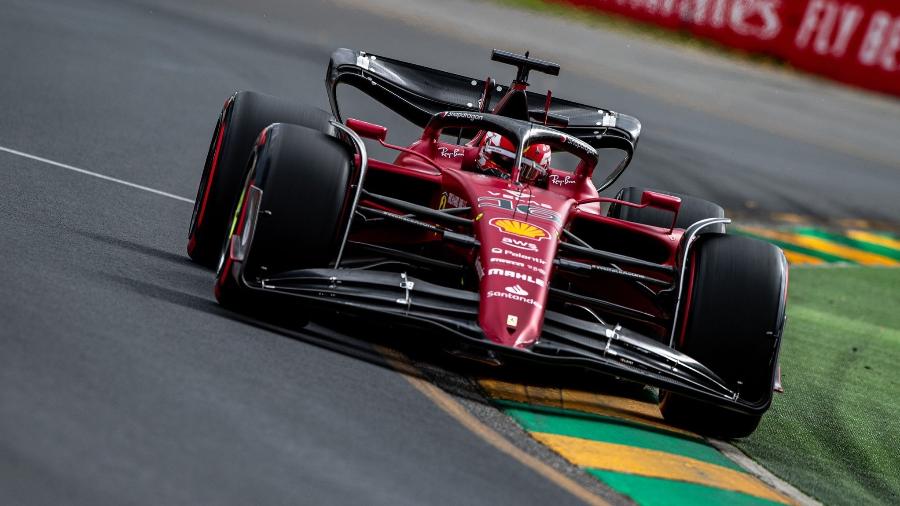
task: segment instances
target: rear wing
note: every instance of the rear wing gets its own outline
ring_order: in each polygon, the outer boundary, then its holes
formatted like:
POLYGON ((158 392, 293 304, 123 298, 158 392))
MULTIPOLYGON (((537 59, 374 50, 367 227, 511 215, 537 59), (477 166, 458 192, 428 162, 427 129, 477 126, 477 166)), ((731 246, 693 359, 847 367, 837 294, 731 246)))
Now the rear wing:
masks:
MULTIPOLYGON (((335 95, 338 84, 346 84, 357 88, 396 112, 414 124, 424 128, 435 113, 449 110, 477 112, 481 110, 479 103, 485 86, 485 80, 472 78, 364 52, 341 48, 333 52, 326 74, 327 90, 332 111, 338 120, 343 122, 335 95)), ((552 97, 549 110, 550 115, 567 119, 567 125, 553 127, 578 138, 595 148, 618 148, 632 153, 641 133, 641 125, 637 118, 596 107, 552 97)), ((546 95, 529 93, 519 92, 526 98, 527 118, 537 123, 543 123, 546 95)), ((498 85, 494 97, 484 110, 489 111, 510 88, 498 85)))

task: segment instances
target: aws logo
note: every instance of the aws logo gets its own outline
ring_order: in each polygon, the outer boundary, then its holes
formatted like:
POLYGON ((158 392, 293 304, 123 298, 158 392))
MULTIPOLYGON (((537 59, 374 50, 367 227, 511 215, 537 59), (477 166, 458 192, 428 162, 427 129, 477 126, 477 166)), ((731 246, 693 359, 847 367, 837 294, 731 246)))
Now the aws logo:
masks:
POLYGON ((538 252, 538 246, 534 243, 529 241, 503 237, 501 240, 504 245, 510 246, 516 248, 525 250, 534 253, 538 252))

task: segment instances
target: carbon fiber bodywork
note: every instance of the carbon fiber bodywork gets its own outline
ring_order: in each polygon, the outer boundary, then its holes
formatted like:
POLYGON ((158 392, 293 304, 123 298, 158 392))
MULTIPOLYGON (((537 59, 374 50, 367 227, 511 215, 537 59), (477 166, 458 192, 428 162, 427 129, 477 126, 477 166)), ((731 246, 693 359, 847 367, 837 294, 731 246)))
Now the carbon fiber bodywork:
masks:
POLYGON ((761 413, 767 410, 772 396, 752 402, 743 399, 739 392, 698 361, 658 341, 621 327, 583 320, 553 311, 546 311, 541 339, 528 349, 514 348, 492 342, 484 334, 478 323, 479 295, 473 292, 445 287, 396 273, 365 270, 331 269, 309 269, 283 273, 256 284, 244 282, 249 288, 258 291, 302 299, 308 304, 330 307, 341 313, 363 317, 375 317, 421 328, 430 328, 450 338, 462 339, 469 344, 488 350, 496 356, 583 368, 681 393, 745 413, 761 413))
MULTIPOLYGON (((480 104, 486 80, 472 78, 351 49, 338 49, 333 53, 326 74, 326 86, 333 113, 341 121, 340 109, 336 97, 336 90, 339 84, 347 84, 358 88, 386 105, 416 125, 424 127, 437 112, 452 110, 477 112, 491 110, 495 103, 489 100, 487 104, 480 104)), ((552 125, 557 129, 570 134, 597 148, 607 147, 620 148, 625 140, 634 147, 638 142, 641 132, 641 123, 637 118, 601 108, 552 97, 548 111, 553 115, 566 119, 566 125, 552 125)), ((545 95, 520 91, 527 106, 528 115, 515 119, 540 121, 544 116, 545 95)), ((497 89, 500 93, 509 91, 509 87, 500 85, 497 89)))

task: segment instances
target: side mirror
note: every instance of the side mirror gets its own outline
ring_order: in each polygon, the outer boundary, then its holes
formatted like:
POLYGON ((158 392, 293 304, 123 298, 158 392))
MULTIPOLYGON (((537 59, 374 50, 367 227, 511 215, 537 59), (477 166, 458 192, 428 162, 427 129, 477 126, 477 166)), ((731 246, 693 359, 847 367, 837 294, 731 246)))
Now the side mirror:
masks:
POLYGON ((672 223, 670 227, 670 232, 674 229, 680 208, 681 200, 679 197, 663 194, 651 191, 644 191, 641 198, 641 206, 649 206, 673 212, 672 223))
POLYGON ((348 118, 346 121, 346 126, 355 132, 361 137, 376 140, 381 142, 385 141, 387 134, 387 128, 383 126, 352 118, 348 118))
POLYGON ((649 206, 671 211, 677 214, 680 208, 681 200, 679 197, 663 194, 651 191, 644 191, 641 198, 641 206, 649 206))

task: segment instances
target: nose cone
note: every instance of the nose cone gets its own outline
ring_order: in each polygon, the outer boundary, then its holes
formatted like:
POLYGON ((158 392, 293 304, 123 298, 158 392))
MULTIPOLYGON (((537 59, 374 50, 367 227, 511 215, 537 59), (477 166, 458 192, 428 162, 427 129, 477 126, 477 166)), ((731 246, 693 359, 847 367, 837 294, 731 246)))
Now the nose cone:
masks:
POLYGON ((497 343, 515 347, 527 347, 533 344, 540 336, 548 290, 553 257, 557 248, 558 230, 554 222, 538 220, 534 216, 520 213, 514 219, 509 213, 485 211, 479 223, 481 229, 480 286, 481 296, 479 322, 487 337, 497 343))

